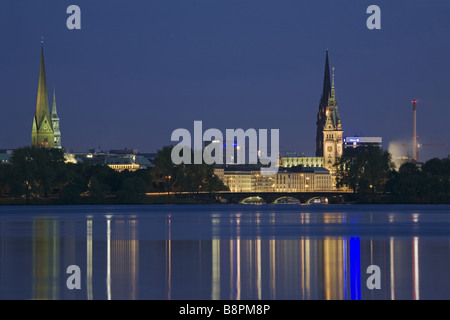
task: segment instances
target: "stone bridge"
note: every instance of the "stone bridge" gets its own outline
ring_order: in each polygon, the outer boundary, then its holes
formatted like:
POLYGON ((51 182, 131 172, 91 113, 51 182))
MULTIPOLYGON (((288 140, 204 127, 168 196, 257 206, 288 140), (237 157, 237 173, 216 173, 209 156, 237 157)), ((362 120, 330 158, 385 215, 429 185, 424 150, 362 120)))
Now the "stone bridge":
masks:
POLYGON ((322 203, 325 199, 329 203, 343 203, 350 201, 354 198, 354 194, 350 192, 336 191, 330 191, 326 192, 216 192, 216 197, 224 202, 231 203, 242 203, 247 199, 256 201, 261 198, 264 203, 282 203, 286 200, 292 202, 296 199, 301 203, 308 203, 314 199, 321 199, 322 203))

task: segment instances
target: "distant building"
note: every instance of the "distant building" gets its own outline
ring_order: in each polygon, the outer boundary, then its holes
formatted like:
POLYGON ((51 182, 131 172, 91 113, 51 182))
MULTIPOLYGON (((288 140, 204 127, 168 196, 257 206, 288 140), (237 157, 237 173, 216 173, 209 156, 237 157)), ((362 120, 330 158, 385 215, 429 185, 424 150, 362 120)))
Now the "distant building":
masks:
POLYGON ((223 176, 223 183, 228 186, 231 192, 298 192, 331 191, 333 188, 332 177, 329 170, 321 167, 296 168, 280 168, 276 174, 272 175, 261 175, 259 171, 229 171, 225 170, 223 176))
POLYGON ((0 150, 0 164, 10 164, 11 162, 11 158, 12 152, 9 151, 11 150, 0 150))
POLYGON ((140 153, 138 154, 148 160, 148 162, 151 164, 147 167, 152 167, 154 166, 154 162, 156 158, 157 154, 158 153, 140 153))
POLYGON ((259 170, 257 171, 252 171, 253 178, 252 183, 253 187, 252 187, 254 192, 273 192, 275 188, 275 185, 276 175, 262 175, 260 171, 259 170))
POLYGON ((67 163, 76 164, 83 161, 80 160, 82 159, 77 159, 74 154, 66 153, 64 153, 64 162, 67 163))
POLYGON ((254 192, 254 184, 253 182, 254 176, 251 171, 227 171, 224 175, 224 179, 223 181, 226 186, 228 186, 231 192, 254 192))
POLYGON ((362 146, 370 146, 368 145, 376 146, 381 148, 382 146, 382 137, 345 137, 343 140, 345 149, 354 148, 356 148, 362 146))
POLYGON ((280 158, 280 166, 282 167, 286 167, 286 168, 298 166, 309 167, 323 167, 323 156, 321 157, 308 157, 292 155, 288 155, 280 158))
POLYGON ((138 165, 140 169, 145 169, 149 168, 153 166, 152 162, 146 157, 142 155, 137 154, 134 158, 134 163, 138 165))
POLYGON ((218 177, 221 181, 224 181, 224 168, 219 167, 215 167, 217 168, 214 168, 214 175, 218 177))
POLYGON ((320 167, 310 167, 308 168, 303 168, 299 171, 281 170, 277 173, 274 189, 278 192, 302 192, 325 191, 332 191, 332 178, 328 169, 320 167))
POLYGON ((135 162, 135 158, 133 157, 111 157, 109 156, 105 158, 105 164, 111 168, 119 172, 121 172, 125 170, 131 171, 135 171, 139 169, 140 169, 140 165, 136 163, 135 162))
POLYGON ((108 151, 106 151, 99 149, 91 149, 85 152, 80 151, 74 152, 73 149, 71 154, 67 154, 66 158, 66 162, 69 162, 69 158, 74 160, 78 163, 84 163, 92 165, 106 165, 115 170, 120 172, 125 170, 134 171, 141 169, 146 169, 152 167, 157 153, 141 153, 136 149, 115 149, 108 151))

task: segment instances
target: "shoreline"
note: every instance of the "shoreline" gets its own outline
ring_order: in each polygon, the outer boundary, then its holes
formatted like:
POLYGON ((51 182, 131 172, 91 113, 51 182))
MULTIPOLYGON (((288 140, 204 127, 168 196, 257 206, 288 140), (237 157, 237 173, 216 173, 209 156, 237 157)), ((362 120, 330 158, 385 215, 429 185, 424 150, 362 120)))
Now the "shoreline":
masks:
MULTIPOLYGON (((114 197, 107 197, 103 199, 96 199, 85 197, 70 202, 54 197, 43 198, 43 197, 32 198, 27 201, 23 198, 18 199, 14 198, 0 198, 0 206, 55 206, 78 205, 165 205, 163 204, 172 205, 197 205, 204 204, 208 205, 215 204, 220 205, 225 204, 240 204, 236 201, 232 201, 222 202, 216 198, 215 194, 204 196, 191 196, 172 194, 170 195, 147 196, 135 201, 121 201, 114 197)), ((329 204, 349 204, 388 205, 395 204, 404 205, 417 204, 430 205, 434 204, 445 205, 450 205, 450 196, 436 196, 431 199, 411 199, 405 200, 394 196, 384 195, 370 195, 370 196, 354 194, 351 201, 342 201, 342 199, 330 199, 329 204)), ((302 202, 298 205, 308 205, 310 204, 302 202)), ((272 203, 261 203, 264 204, 274 204, 272 203)))

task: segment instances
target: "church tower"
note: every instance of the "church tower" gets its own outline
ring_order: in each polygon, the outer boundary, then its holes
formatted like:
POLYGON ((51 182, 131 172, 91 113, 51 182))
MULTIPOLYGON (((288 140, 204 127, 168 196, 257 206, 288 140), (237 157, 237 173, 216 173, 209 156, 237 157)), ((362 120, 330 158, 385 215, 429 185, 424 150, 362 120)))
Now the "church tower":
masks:
POLYGON ((338 107, 337 100, 335 95, 334 74, 334 69, 333 67, 332 84, 330 95, 328 101, 328 106, 326 110, 326 118, 325 125, 323 131, 323 155, 324 167, 330 171, 333 176, 336 169, 334 165, 342 155, 343 151, 343 132, 339 113, 338 112, 338 107))
POLYGON ((54 88, 53 97, 52 112, 51 116, 52 120, 52 125, 54 133, 54 148, 62 149, 61 148, 61 133, 59 127, 59 122, 60 120, 57 114, 56 100, 55 95, 55 90, 54 88))
POLYGON ((33 119, 32 132, 31 136, 32 140, 31 146, 36 147, 43 147, 50 148, 54 147, 54 134, 52 120, 50 115, 48 97, 47 90, 45 69, 43 47, 43 41, 41 41, 41 52, 40 71, 37 97, 36 112, 33 119))
POLYGON ((325 70, 324 74, 323 91, 319 104, 319 110, 317 114, 317 119, 316 123, 317 127, 316 140, 316 157, 323 157, 323 130, 325 125, 326 119, 326 111, 328 104, 328 99, 330 96, 331 92, 330 73, 328 55, 328 49, 326 52, 325 70))

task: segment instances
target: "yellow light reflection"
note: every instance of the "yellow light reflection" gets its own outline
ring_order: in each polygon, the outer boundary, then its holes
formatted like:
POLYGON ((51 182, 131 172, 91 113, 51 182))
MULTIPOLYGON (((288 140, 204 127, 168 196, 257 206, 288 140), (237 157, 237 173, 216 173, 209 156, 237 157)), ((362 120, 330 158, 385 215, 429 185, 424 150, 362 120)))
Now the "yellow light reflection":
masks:
POLYGON ((87 222, 87 264, 86 279, 87 293, 87 297, 88 301, 93 299, 92 277, 92 267, 93 269, 92 260, 92 245, 93 247, 92 238, 92 217, 88 217, 87 222))
POLYGON ((414 294, 413 299, 416 300, 420 300, 419 291, 419 241, 418 237, 414 237, 413 242, 413 272, 414 294))
POLYGON ((58 275, 59 271, 59 260, 60 256, 59 243, 59 226, 57 221, 50 221, 43 217, 42 220, 33 221, 33 237, 32 241, 33 263, 33 282, 32 295, 33 299, 59 299, 59 293, 58 288, 59 284, 59 279, 58 275))

